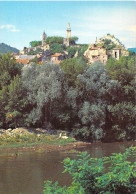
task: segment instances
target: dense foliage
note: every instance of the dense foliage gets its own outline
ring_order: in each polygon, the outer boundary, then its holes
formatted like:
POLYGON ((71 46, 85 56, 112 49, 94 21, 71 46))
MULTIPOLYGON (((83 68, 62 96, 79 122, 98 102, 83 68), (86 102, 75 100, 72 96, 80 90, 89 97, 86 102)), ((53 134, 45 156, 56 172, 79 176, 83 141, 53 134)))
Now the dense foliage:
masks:
POLYGON ((124 137, 130 140, 133 136, 135 139, 135 117, 136 113, 135 102, 135 97, 136 93, 135 86, 135 58, 133 57, 129 58, 121 57, 119 61, 117 61, 111 58, 108 62, 107 65, 107 72, 112 80, 118 80, 118 81, 121 85, 120 91, 116 91, 116 95, 115 99, 111 100, 110 99, 110 104, 107 108, 107 120, 108 126, 111 130, 112 136, 114 133, 115 139, 121 139, 124 137))
POLYGON ((135 116, 136 112, 135 105, 135 59, 133 56, 129 57, 121 57, 119 61, 113 59, 109 59, 106 66, 98 62, 91 66, 87 65, 83 57, 69 58, 63 61, 58 65, 47 63, 40 65, 33 63, 28 64, 21 69, 21 67, 10 54, 0 56, 0 126, 4 128, 21 126, 28 127, 38 127, 58 129, 70 131, 78 139, 90 141, 98 140, 107 141, 111 141, 127 139, 135 139, 136 134, 135 125, 135 116))
POLYGON ((9 54, 1 56, 0 57, 0 127, 4 127, 5 128, 9 126, 14 127, 18 126, 17 125, 17 121, 18 119, 18 124, 21 124, 21 121, 23 121, 23 114, 25 102, 24 99, 24 91, 22 86, 22 82, 20 77, 21 73, 21 67, 20 65, 16 63, 15 59, 9 54))
POLYGON ((62 44, 54 43, 52 44, 50 44, 50 49, 52 54, 59 53, 63 53, 64 52, 64 48, 63 50, 64 46, 62 44))
POLYGON ((72 38, 71 36, 69 40, 70 44, 71 45, 75 45, 78 40, 78 37, 74 36, 72 38))
POLYGON ((47 37, 46 42, 48 44, 55 44, 53 43, 63 44, 63 40, 64 38, 63 37, 55 36, 49 36, 51 37, 47 37))
POLYGON ((37 55, 38 53, 44 51, 40 48, 36 48, 36 50, 35 51, 31 51, 26 54, 30 55, 37 55))
POLYGON ((78 154, 78 159, 71 160, 70 158, 66 158, 64 161, 65 172, 69 172, 69 174, 73 177, 73 181, 71 186, 67 188, 65 187, 67 186, 61 187, 59 186, 57 182, 53 185, 51 181, 46 181, 45 184, 44 189, 44 193, 48 194, 53 193, 60 194, 58 193, 65 194, 74 194, 78 193, 85 194, 95 194, 99 193, 108 194, 131 194, 135 192, 136 186, 136 162, 134 162, 136 157, 136 147, 130 147, 130 148, 126 150, 123 154, 121 153, 115 153, 110 156, 111 157, 95 158, 91 158, 91 156, 86 154, 88 152, 84 152, 79 155, 78 154))
MULTIPOLYGON (((47 37, 46 42, 48 44, 55 44, 53 43, 63 44, 64 37, 56 36, 49 36, 51 37, 47 37)), ((75 37, 71 37, 70 40, 69 39, 71 45, 75 45, 78 40, 78 37, 74 36, 75 37)))
POLYGON ((29 43, 31 47, 41 46, 42 45, 42 41, 38 41, 34 40, 36 41, 32 41, 29 43))

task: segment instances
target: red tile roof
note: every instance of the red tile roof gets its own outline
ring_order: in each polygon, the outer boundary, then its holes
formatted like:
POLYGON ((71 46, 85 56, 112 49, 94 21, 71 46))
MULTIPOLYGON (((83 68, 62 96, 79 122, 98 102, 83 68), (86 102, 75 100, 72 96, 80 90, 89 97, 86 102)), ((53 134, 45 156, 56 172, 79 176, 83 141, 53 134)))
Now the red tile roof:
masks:
POLYGON ((27 64, 29 63, 29 60, 27 59, 16 59, 16 60, 18 63, 27 64))

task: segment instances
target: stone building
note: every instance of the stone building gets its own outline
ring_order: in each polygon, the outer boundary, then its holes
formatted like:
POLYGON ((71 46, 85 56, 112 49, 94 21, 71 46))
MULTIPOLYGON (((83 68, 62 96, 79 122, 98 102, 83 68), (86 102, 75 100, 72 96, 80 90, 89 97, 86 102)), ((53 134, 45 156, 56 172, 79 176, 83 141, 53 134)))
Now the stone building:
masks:
POLYGON ((53 55, 51 55, 51 63, 59 64, 61 61, 65 59, 64 55, 61 53, 56 53, 53 55))
POLYGON ((92 64, 96 61, 100 61, 104 64, 106 64, 107 60, 111 57, 116 58, 114 59, 119 60, 121 56, 129 56, 129 52, 125 49, 124 50, 124 45, 122 48, 121 45, 117 45, 115 48, 109 49, 104 48, 101 44, 90 44, 87 50, 85 51, 84 56, 88 59, 88 63, 91 64, 92 64))
POLYGON ((71 30, 70 23, 69 21, 68 26, 66 31, 67 33, 67 38, 64 38, 63 43, 64 45, 69 46, 70 42, 69 44, 69 40, 71 37, 71 30))
POLYGON ((22 64, 25 65, 31 62, 31 60, 35 58, 37 56, 35 55, 19 55, 15 57, 15 58, 17 62, 22 64))
POLYGON ((45 51, 50 49, 50 45, 49 44, 46 44, 40 48, 45 51))
POLYGON ((67 34, 67 39, 71 38, 71 31, 70 22, 68 23, 67 34))
POLYGON ((84 54, 87 59, 88 59, 89 63, 91 63, 91 64, 95 62, 96 61, 100 61, 105 64, 106 64, 106 63, 108 59, 107 50, 101 46, 97 46, 94 44, 90 44, 88 48, 85 52, 85 54, 84 54))
POLYGON ((46 45, 46 43, 47 35, 46 35, 44 30, 42 37, 42 47, 46 45))
POLYGON ((111 56, 117 60, 119 60, 121 56, 121 49, 119 48, 114 48, 110 50, 107 50, 108 58, 111 56))

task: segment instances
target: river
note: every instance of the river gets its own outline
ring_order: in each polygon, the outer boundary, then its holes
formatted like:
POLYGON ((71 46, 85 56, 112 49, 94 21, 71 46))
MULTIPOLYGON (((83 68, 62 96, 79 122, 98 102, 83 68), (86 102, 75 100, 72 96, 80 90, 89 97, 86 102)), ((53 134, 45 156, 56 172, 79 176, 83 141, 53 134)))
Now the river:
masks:
MULTIPOLYGON (((26 152, 19 152, 17 156, 13 155, 7 151, 6 152, 0 151, 0 194, 41 194, 43 190, 44 185, 44 181, 47 180, 58 181, 60 185, 70 185, 71 181, 70 175, 65 173, 63 175, 62 172, 64 170, 62 162, 64 158, 68 157, 75 158, 77 154, 71 154, 67 152, 63 151, 53 151, 49 152, 45 151, 41 152, 34 152, 30 151, 26 152)), ((104 143, 93 143, 86 147, 77 148, 77 150, 83 151, 87 151, 93 157, 97 157, 108 156, 112 153, 124 152, 126 148, 130 147, 132 145, 136 146, 136 142, 129 141, 131 142, 126 142, 104 143)))

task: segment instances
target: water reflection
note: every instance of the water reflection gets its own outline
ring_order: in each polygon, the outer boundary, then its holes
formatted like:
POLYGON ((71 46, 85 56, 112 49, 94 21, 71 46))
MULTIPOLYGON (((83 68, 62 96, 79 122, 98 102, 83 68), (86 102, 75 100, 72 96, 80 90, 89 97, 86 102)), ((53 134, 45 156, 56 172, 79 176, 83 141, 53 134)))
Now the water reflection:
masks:
MULTIPOLYGON (((6 153, 5 152, 6 156, 2 157, 0 157, 0 194, 38 194, 42 193, 43 188, 44 184, 44 180, 51 180, 55 181, 57 180, 60 184, 61 185, 68 185, 71 183, 71 179, 70 175, 66 174, 62 174, 63 169, 64 170, 62 162, 64 158, 68 156, 74 158, 77 156, 74 154, 68 154, 63 151, 54 151, 49 153, 47 152, 39 153, 35 152, 19 153, 17 157, 14 157, 14 155, 6 153)), ((121 143, 94 143, 89 146, 78 149, 76 150, 85 151, 89 151, 87 152, 91 154, 91 157, 96 157, 109 156, 111 153, 116 152, 121 152, 125 151, 126 148, 131 146, 132 145, 136 145, 136 142, 123 142, 121 143)))

